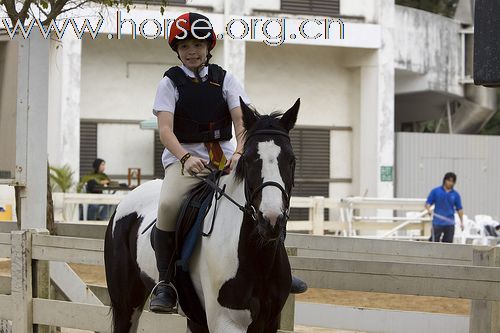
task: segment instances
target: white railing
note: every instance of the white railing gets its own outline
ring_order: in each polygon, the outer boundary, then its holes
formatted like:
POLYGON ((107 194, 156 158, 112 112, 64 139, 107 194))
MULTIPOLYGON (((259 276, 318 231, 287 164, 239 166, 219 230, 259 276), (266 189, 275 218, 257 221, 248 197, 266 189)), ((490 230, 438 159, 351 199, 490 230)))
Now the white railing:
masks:
MULTIPOLYGON (((291 208, 302 208, 309 209, 308 220, 290 220, 287 227, 288 231, 305 231, 317 235, 323 235, 327 232, 333 232, 347 236, 356 236, 356 230, 370 231, 375 235, 375 231, 386 231, 377 237, 383 238, 400 238, 395 233, 401 230, 417 229, 421 231, 421 237, 426 233, 424 229, 430 220, 423 210, 425 200, 421 199, 411 199, 391 198, 387 199, 373 198, 351 197, 337 200, 320 196, 306 197, 291 197, 291 208), (327 221, 324 217, 325 209, 329 209, 332 216, 338 216, 338 218, 327 221), (394 216, 396 211, 415 212, 405 217, 394 216), (376 210, 385 210, 387 214, 377 215, 376 210), (360 215, 367 210, 371 210, 370 215, 360 215)), ((84 218, 87 204, 117 205, 127 193, 111 194, 61 193, 54 193, 53 196, 56 221, 72 221, 77 220, 78 204, 84 205, 84 218)))
POLYGON ((389 230, 378 237, 382 238, 398 238, 393 236, 398 231, 410 229, 419 229, 422 237, 426 234, 425 229, 431 220, 424 208, 425 203, 425 199, 391 198, 348 197, 342 199, 340 204, 341 208, 341 221, 344 226, 343 235, 348 236, 356 236, 356 230, 385 230, 389 230), (406 213, 406 216, 397 216, 397 211, 406 213), (363 215, 367 210, 371 212, 367 215, 363 215), (355 215, 356 211, 358 215, 355 215))

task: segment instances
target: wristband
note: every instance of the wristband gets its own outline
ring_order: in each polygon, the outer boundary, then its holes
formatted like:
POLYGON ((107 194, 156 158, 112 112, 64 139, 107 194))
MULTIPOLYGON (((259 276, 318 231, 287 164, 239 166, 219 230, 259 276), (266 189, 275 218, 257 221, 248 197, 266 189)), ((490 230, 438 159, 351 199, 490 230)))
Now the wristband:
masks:
POLYGON ((236 154, 243 155, 242 152, 238 151, 237 151, 233 154, 236 154))
POLYGON ((181 169, 181 175, 184 175, 184 165, 187 160, 191 157, 191 155, 189 152, 187 153, 182 157, 180 161, 181 163, 182 168, 181 169))

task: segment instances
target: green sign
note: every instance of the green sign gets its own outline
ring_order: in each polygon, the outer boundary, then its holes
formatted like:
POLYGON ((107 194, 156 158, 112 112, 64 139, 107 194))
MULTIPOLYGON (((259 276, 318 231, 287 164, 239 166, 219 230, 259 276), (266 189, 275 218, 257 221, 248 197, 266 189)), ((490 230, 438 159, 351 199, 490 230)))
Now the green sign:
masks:
POLYGON ((381 180, 383 182, 389 182, 393 181, 393 167, 391 166, 381 166, 381 172, 380 170, 381 180))

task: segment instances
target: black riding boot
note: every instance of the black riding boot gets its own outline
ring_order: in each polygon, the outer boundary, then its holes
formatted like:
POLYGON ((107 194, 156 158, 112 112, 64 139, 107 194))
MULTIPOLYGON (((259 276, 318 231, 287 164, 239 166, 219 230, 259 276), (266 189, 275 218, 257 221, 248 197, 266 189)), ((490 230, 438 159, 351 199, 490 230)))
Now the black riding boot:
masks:
MULTIPOLYGON (((291 286, 290 293, 295 294, 300 294, 305 292, 308 288, 307 284, 303 281, 295 276, 292 275, 292 281, 291 286)), ((283 243, 286 237, 286 228, 283 233, 283 243)))
POLYGON ((307 292, 308 287, 306 283, 295 276, 292 275, 292 281, 290 293, 295 294, 300 294, 305 292, 306 290, 307 292))
POLYGON ((159 313, 172 313, 177 304, 177 295, 172 283, 174 275, 175 256, 175 232, 166 232, 159 229, 154 226, 154 231, 153 239, 157 266, 159 273, 159 283, 153 292, 153 295, 150 304, 150 310, 159 313))

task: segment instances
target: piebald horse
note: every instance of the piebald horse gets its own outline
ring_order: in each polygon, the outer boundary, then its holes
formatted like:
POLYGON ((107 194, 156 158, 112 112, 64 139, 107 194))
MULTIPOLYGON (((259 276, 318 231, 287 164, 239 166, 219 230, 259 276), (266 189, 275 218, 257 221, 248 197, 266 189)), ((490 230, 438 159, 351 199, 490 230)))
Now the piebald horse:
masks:
MULTIPOLYGON (((188 317, 188 332, 236 333, 243 332, 277 332, 280 313, 289 294, 291 285, 291 270, 284 244, 290 197, 294 179, 295 159, 288 134, 295 124, 300 104, 299 98, 287 112, 261 115, 249 107, 240 98, 246 135, 244 150, 235 171, 220 178, 220 186, 234 202, 223 196, 218 197, 217 205, 212 204, 206 216, 203 228, 206 233, 213 226, 210 236, 200 238, 189 263, 189 274, 207 321, 201 325, 188 317)), ((157 217, 158 202, 162 181, 154 180, 143 184, 132 191, 120 202, 108 225, 105 240, 105 268, 113 315, 113 332, 137 332, 139 317, 158 278, 154 252, 150 240, 151 225, 157 217)), ((180 299, 181 311, 183 302, 191 302, 191 299, 180 299)))

